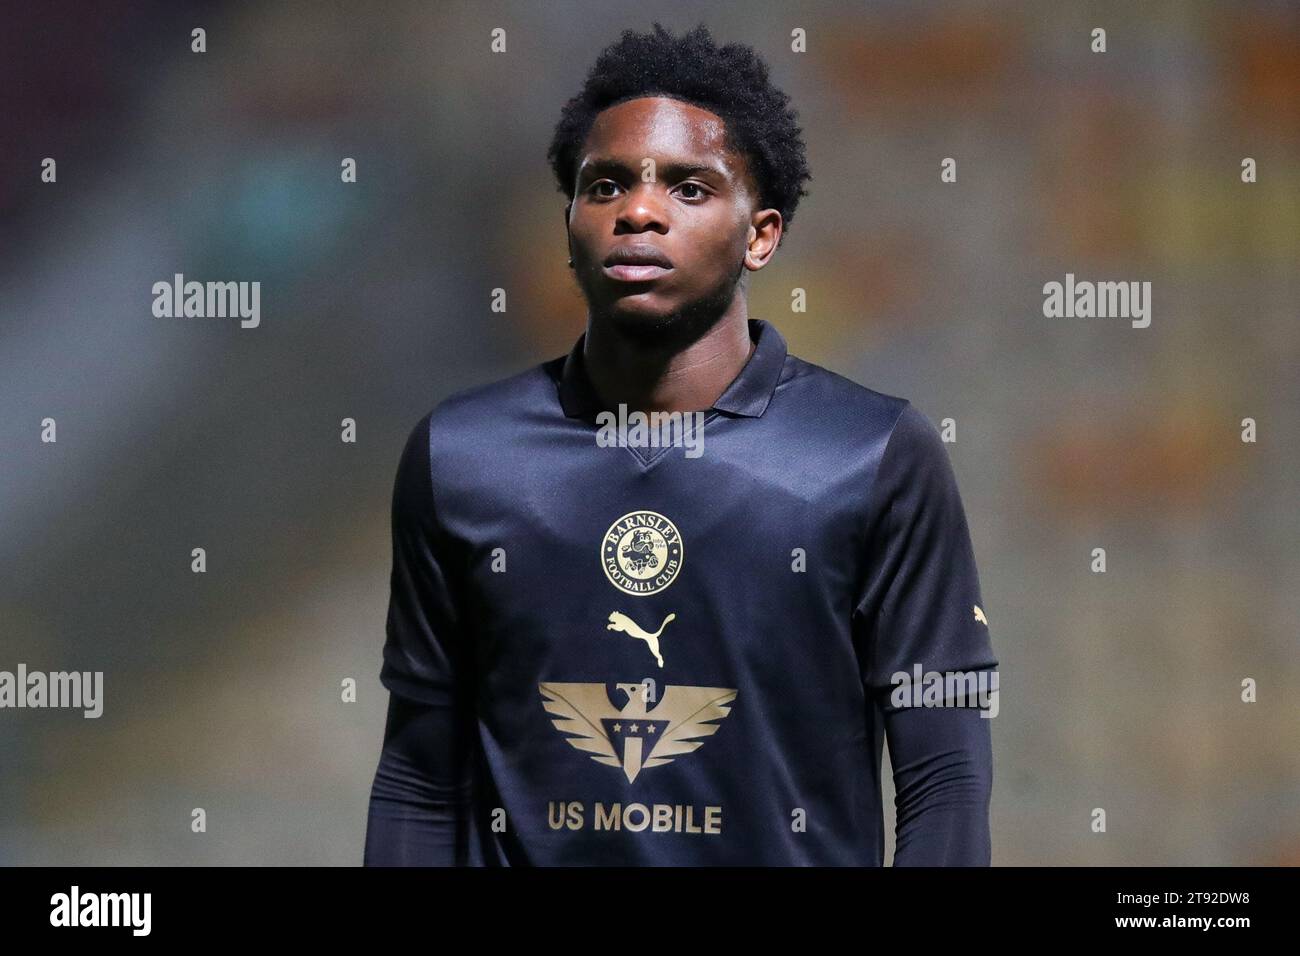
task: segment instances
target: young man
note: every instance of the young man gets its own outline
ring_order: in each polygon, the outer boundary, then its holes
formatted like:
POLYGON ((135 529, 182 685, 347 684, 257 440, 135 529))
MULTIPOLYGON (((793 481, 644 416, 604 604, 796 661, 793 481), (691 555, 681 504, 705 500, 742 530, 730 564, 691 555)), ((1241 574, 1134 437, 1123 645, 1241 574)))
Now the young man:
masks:
POLYGON ((732 44, 718 49, 703 26, 678 39, 656 24, 653 34, 626 33, 599 57, 581 93, 567 104, 549 155, 564 193, 571 265, 588 305, 587 330, 568 353, 506 380, 453 394, 415 425, 400 461, 393 501, 393 565, 382 682, 391 691, 387 730, 370 804, 365 863, 504 865, 882 865, 885 851, 880 786, 882 736, 887 735, 898 794, 896 865, 989 864, 990 725, 975 707, 919 707, 893 696, 897 673, 990 671, 994 666, 969 534, 951 467, 936 429, 914 407, 790 355, 775 325, 749 317, 740 277, 772 260, 809 176, 796 117, 752 50, 732 44), (608 411, 703 413, 698 451, 597 441, 608 411))

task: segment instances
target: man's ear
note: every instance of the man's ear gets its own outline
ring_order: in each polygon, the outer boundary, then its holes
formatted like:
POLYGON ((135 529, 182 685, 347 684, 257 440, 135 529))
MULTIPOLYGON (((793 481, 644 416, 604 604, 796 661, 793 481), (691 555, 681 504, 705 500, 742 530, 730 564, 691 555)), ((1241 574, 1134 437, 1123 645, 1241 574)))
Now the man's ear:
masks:
POLYGON ((752 271, 760 269, 772 258, 779 244, 783 229, 783 222, 780 212, 775 209, 764 209, 754 213, 749 230, 749 234, 743 266, 752 271))
POLYGON ((566 244, 568 248, 568 254, 572 258, 572 249, 569 222, 569 218, 572 206, 572 200, 564 208, 564 225, 566 236, 566 244))

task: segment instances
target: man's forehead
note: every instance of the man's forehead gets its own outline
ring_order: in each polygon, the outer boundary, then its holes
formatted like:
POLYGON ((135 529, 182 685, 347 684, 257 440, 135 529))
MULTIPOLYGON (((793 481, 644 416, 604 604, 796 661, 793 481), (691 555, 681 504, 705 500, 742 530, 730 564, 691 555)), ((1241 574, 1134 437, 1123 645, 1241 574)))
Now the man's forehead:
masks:
POLYGON ((647 96, 621 102, 606 108, 598 114, 585 141, 580 166, 622 164, 639 169, 643 158, 654 158, 658 165, 694 166, 714 170, 721 176, 744 177, 745 163, 730 149, 725 121, 715 113, 687 102, 667 97, 647 96))

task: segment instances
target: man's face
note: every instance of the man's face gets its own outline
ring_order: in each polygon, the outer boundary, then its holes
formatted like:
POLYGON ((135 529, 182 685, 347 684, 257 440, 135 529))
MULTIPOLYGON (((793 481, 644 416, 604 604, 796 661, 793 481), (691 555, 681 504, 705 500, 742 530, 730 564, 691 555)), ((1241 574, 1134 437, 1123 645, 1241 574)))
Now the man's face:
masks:
POLYGON ((756 213, 758 192, 744 158, 726 149, 724 120, 710 111, 667 97, 641 97, 604 109, 596 118, 580 152, 574 198, 565 213, 576 276, 593 314, 605 316, 627 327, 663 327, 701 309, 719 314, 731 302, 742 268, 759 269, 770 255, 780 234, 780 216, 774 209, 756 213))

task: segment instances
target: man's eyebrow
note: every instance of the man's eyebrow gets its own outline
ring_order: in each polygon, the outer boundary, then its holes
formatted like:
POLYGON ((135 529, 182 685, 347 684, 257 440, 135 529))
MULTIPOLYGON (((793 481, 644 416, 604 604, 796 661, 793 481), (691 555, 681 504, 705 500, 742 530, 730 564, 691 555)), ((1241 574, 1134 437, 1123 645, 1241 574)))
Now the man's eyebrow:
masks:
MULTIPOLYGON (((693 175, 710 174, 725 179, 729 178, 724 169, 716 165, 687 162, 669 162, 657 166, 657 172, 670 179, 682 178, 693 175)), ((584 164, 580 171, 580 177, 588 177, 600 174, 613 173, 625 173, 633 171, 624 163, 613 158, 599 157, 584 164)), ((640 166, 635 171, 639 176, 640 166)))

